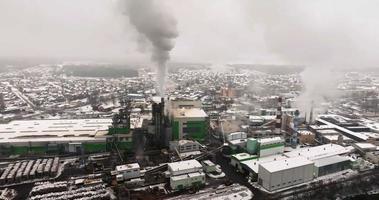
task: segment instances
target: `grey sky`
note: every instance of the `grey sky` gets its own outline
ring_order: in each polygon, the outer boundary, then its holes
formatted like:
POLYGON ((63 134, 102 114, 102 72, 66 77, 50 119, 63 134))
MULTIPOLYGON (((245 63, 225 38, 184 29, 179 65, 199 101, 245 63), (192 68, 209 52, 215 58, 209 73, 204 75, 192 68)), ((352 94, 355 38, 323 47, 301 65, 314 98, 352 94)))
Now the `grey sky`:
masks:
MULTIPOLYGON (((202 61, 224 63, 289 63, 298 64, 343 66, 347 65, 362 66, 376 66, 377 62, 376 52, 379 47, 378 37, 379 33, 379 2, 370 0, 353 1, 347 0, 322 0, 316 1, 308 0, 166 0, 160 0, 176 18, 179 35, 176 39, 176 45, 171 54, 172 61, 202 61)), ((120 7, 119 1, 113 0, 0 0, 0 56, 61 57, 108 59, 131 61, 148 61, 150 57, 149 51, 139 51, 137 41, 139 37, 120 7)))

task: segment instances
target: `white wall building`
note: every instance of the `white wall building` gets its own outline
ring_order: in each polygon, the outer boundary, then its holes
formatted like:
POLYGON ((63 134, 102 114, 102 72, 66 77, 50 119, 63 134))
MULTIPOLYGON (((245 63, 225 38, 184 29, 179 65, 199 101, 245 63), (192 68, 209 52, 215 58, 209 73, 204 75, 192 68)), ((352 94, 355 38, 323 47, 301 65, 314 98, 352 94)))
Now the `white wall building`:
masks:
POLYGON ((174 190, 179 190, 194 186, 199 186, 205 184, 205 175, 203 172, 203 166, 196 160, 185 160, 187 161, 182 161, 170 163, 168 165, 168 170, 170 174, 170 187, 174 190))
POLYGON ((140 177, 140 167, 138 163, 134 163, 132 164, 128 164, 116 166, 116 170, 118 175, 122 174, 123 175, 123 179, 126 180, 134 178, 140 177))
POLYGON ((205 184, 205 174, 202 172, 194 172, 196 173, 192 173, 175 176, 170 177, 170 187, 174 190, 180 190, 194 186, 200 186, 204 184, 205 184))
POLYGON ((196 160, 185 160, 187 161, 182 161, 170 163, 168 163, 168 169, 172 177, 173 176, 196 172, 200 172, 202 171, 202 167, 201 163, 196 160))
POLYGON ((271 155, 280 154, 284 152, 284 141, 282 138, 278 137, 274 137, 270 138, 266 138, 258 139, 258 148, 259 156, 262 157, 271 155))
POLYGON ((285 161, 281 160, 260 164, 259 166, 258 183, 268 190, 271 191, 291 186, 310 181, 313 179, 314 162, 310 161, 303 157, 294 157, 283 160, 285 161))

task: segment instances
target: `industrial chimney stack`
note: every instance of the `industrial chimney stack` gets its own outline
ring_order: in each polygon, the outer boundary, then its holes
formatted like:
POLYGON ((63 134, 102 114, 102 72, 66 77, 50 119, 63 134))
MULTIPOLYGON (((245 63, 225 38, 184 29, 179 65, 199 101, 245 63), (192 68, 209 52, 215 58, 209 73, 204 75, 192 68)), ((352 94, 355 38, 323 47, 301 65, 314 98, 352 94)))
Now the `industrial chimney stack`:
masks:
POLYGON ((280 134, 281 133, 282 121, 282 97, 279 97, 278 100, 277 113, 276 117, 275 132, 276 134, 280 134))

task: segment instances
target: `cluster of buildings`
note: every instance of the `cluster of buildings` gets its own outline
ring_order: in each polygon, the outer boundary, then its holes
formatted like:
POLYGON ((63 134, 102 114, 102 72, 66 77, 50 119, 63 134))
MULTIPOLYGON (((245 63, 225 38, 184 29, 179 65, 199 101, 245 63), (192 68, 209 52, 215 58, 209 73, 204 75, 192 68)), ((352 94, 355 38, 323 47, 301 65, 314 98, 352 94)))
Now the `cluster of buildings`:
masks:
MULTIPOLYGON (((155 91, 154 74, 142 69, 137 77, 108 79, 75 77, 58 75, 56 70, 63 66, 42 66, 26 70, 17 75, 7 74, 0 76, 0 111, 5 122, 0 125, 0 156, 18 155, 22 156, 55 155, 79 156, 111 151, 120 160, 111 164, 111 175, 116 187, 125 187, 135 192, 135 188, 163 187, 164 191, 174 192, 202 188, 220 184, 216 179, 224 179, 223 169, 228 168, 247 177, 246 184, 251 183, 263 192, 275 193, 301 185, 307 185, 328 175, 347 170, 366 170, 379 162, 379 124, 376 119, 360 115, 358 106, 352 113, 346 109, 347 105, 360 104, 358 99, 347 102, 333 102, 334 108, 320 115, 313 113, 313 104, 310 112, 296 109, 296 99, 301 89, 301 82, 298 74, 268 74, 238 67, 226 72, 217 72, 201 67, 195 70, 180 67, 167 75, 172 82, 167 88, 167 97, 157 97, 155 91), (21 110, 10 115, 6 111, 14 102, 21 110), (225 161, 229 162, 228 166, 219 166, 225 161)), ((87 198, 109 199, 111 195, 104 184, 97 178, 90 181, 59 182, 39 184, 32 190, 30 199, 87 198)), ((6 184, 56 174, 59 163, 59 158, 15 161, 1 168, 0 182, 6 184)), ((349 74, 348 81, 342 82, 340 89, 356 92, 364 87, 375 84, 375 80, 349 74), (358 82, 359 87, 352 87, 358 82)), ((230 186, 238 193, 249 195, 244 188, 230 186)), ((212 190, 204 193, 226 195, 230 193, 212 190)), ((375 115, 375 109, 371 108, 370 115, 375 115)))
POLYGON ((28 160, 19 162, 9 163, 0 174, 0 184, 9 184, 18 183, 39 178, 48 177, 53 177, 57 175, 61 170, 60 166, 59 157, 46 159, 28 160))

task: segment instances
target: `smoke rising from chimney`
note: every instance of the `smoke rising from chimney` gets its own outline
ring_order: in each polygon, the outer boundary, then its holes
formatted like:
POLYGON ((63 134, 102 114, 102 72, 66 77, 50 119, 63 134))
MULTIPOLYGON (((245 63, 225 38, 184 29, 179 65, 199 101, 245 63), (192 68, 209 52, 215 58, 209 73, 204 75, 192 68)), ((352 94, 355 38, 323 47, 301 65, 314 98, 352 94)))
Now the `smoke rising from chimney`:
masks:
POLYGON ((139 34, 150 42, 152 46, 151 49, 151 59, 157 66, 157 79, 159 86, 159 92, 161 96, 164 96, 165 85, 166 71, 167 71, 166 66, 167 63, 170 58, 170 52, 175 46, 174 40, 178 35, 177 27, 177 23, 175 19, 160 3, 153 0, 127 0, 127 14, 129 18, 131 24, 135 27, 139 34))
POLYGON ((306 69, 300 74, 305 87, 302 93, 297 100, 297 105, 302 113, 309 112, 313 101, 316 107, 326 99, 338 96, 337 85, 338 73, 338 69, 370 67, 377 66, 374 53, 379 46, 379 42, 371 33, 377 33, 379 29, 378 23, 373 21, 375 12, 373 8, 377 7, 377 2, 369 1, 354 1, 350 0, 344 1, 340 0, 332 1, 325 0, 313 1, 290 0, 285 2, 280 0, 264 1, 254 0, 249 2, 251 15, 250 20, 255 26, 264 29, 264 34, 265 42, 269 50, 288 64, 305 65, 306 69))

